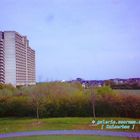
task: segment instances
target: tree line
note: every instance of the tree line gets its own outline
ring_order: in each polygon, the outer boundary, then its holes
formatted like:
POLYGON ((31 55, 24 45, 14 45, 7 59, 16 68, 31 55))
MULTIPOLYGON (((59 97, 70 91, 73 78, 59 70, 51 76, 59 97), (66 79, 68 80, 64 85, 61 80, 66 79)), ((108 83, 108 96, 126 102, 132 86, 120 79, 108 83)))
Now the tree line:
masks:
POLYGON ((38 84, 34 86, 24 87, 20 87, 16 88, 10 85, 0 85, 0 117, 35 117, 39 118, 52 117, 94 117, 92 116, 101 117, 129 117, 140 118, 140 96, 131 94, 124 94, 118 93, 112 90, 109 86, 99 87, 92 87, 85 90, 80 83, 67 83, 55 82, 51 82, 47 83, 38 84))

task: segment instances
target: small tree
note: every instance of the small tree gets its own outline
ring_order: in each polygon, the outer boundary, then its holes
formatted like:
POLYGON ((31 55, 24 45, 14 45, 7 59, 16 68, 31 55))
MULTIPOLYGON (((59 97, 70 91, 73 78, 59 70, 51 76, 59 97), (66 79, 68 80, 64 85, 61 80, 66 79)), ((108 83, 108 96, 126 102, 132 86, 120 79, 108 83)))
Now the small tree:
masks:
POLYGON ((95 90, 94 92, 94 87, 93 86, 89 87, 91 88, 91 101, 92 105, 93 117, 95 121, 96 119, 95 106, 96 99, 95 90))
POLYGON ((31 102, 36 111, 36 116, 38 120, 40 118, 40 114, 44 101, 44 97, 45 97, 44 93, 41 92, 40 88, 36 86, 35 88, 34 86, 32 93, 30 94, 31 96, 30 95, 31 99, 31 102))

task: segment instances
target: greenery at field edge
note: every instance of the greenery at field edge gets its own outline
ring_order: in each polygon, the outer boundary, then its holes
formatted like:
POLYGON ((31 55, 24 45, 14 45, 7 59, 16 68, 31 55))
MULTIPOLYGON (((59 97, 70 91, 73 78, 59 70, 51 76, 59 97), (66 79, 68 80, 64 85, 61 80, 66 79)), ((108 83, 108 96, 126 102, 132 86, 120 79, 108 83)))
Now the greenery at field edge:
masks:
MULTIPOLYGON (((73 129, 80 130, 101 130, 101 126, 103 125, 97 125, 93 126, 91 122, 92 122, 93 118, 83 118, 75 117, 73 118, 53 118, 39 119, 27 118, 0 118, 0 131, 1 135, 3 133, 18 132, 27 131, 44 130, 75 130, 73 129)), ((139 119, 127 118, 95 118, 98 120, 137 120, 139 119)), ((136 125, 134 130, 130 129, 116 129, 118 130, 112 129, 114 132, 115 131, 140 131, 140 125, 136 125)), ((111 129, 103 129, 106 130, 111 130, 111 129)))

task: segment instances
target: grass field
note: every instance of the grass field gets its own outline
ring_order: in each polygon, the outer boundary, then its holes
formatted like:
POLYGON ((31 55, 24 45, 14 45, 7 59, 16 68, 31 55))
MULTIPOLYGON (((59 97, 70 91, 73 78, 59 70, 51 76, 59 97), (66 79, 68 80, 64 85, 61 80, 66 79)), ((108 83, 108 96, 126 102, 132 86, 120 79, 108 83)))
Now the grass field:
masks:
MULTIPOLYGON (((18 132, 23 131, 43 130, 71 130, 75 129, 88 130, 94 130, 101 129, 101 125, 93 126, 91 124, 92 118, 51 118, 41 119, 38 121, 37 119, 29 118, 0 118, 0 133, 18 132)), ((97 120, 135 120, 137 119, 123 118, 97 118, 97 120)), ((135 127, 134 131, 140 131, 140 125, 135 127)), ((118 130, 121 131, 126 131, 124 130, 118 130)), ((131 130, 126 130, 129 131, 133 131, 131 130)))
MULTIPOLYGON (((110 137, 96 136, 73 136, 67 135, 69 136, 39 136, 25 137, 10 138, 2 139, 0 139, 1 140, 129 140, 128 138, 118 137, 110 137)), ((131 138, 130 140, 132 140, 131 138)))

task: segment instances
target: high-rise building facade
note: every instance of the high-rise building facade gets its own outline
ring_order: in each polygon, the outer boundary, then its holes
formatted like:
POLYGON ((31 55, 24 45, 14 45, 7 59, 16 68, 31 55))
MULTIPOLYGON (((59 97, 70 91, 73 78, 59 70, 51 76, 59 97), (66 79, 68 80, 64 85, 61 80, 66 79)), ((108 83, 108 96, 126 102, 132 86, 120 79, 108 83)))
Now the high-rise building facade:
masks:
MULTIPOLYGON (((5 32, 0 32, 1 40, 1 45, 3 49, 4 59, 3 61, 4 65, 4 82, 0 82, 2 83, 11 84, 15 86, 22 85, 32 85, 36 84, 35 75, 35 51, 29 47, 29 42, 26 36, 23 36, 18 33, 14 31, 3 31, 5 32)), ((0 51, 1 52, 2 48, 0 51)), ((1 73, 1 68, 0 71, 1 73)), ((0 63, 1 65, 1 61, 0 63)))
POLYGON ((0 83, 4 83, 5 81, 5 66, 4 63, 5 65, 4 60, 4 45, 3 38, 3 34, 4 33, 0 32, 0 83))

